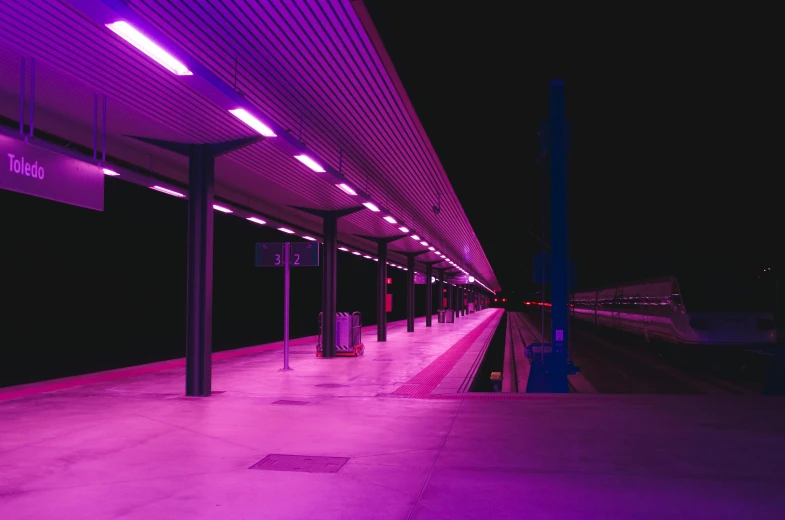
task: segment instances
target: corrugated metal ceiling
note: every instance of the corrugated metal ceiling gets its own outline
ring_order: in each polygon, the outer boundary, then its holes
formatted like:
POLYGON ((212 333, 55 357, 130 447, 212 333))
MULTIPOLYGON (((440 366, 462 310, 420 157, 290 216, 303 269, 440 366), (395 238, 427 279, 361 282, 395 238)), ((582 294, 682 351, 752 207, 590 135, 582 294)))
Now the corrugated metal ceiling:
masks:
MULTIPOLYGON (((455 194, 394 76, 372 41, 375 34, 349 0, 314 2, 278 1, 251 3, 240 0, 204 1, 129 0, 129 7, 228 85, 234 85, 252 105, 281 126, 302 137, 303 143, 359 187, 420 235, 493 289, 499 289, 497 280, 455 194), (438 216, 431 211, 439 194, 442 210, 438 216)), ((57 0, 33 0, 3 5, 6 22, 0 41, 22 55, 38 58, 52 77, 41 78, 37 99, 43 109, 92 129, 92 93, 106 94, 110 104, 110 145, 140 147, 121 136, 133 135, 199 142, 215 142, 249 136, 248 128, 106 29, 57 0)), ((217 182, 264 201, 308 206, 321 209, 338 209, 357 205, 357 201, 333 187, 269 142, 262 142, 233 152, 216 164, 217 182)), ((362 211, 340 220, 339 232, 391 237, 401 232, 376 213, 362 211)), ((423 246, 407 237, 390 245, 391 250, 418 251, 423 246)), ((12 80, 1 79, 4 93, 13 92, 12 80)), ((417 258, 426 261, 438 259, 432 253, 417 258)), ((5 68, 10 69, 12 60, 6 55, 5 68)))

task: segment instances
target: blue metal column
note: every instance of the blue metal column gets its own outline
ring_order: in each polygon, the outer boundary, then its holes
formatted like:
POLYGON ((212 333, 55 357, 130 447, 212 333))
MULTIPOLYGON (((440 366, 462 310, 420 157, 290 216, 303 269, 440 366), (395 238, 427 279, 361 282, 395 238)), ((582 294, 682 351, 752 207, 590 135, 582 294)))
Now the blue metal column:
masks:
POLYGON ((568 373, 573 372, 568 365, 569 332, 568 315, 569 267, 567 207, 567 131, 566 127, 564 81, 554 79, 550 82, 549 103, 549 123, 548 128, 551 204, 550 218, 551 224, 551 270, 551 343, 543 346, 541 356, 536 356, 532 363, 526 392, 539 392, 568 393, 569 389, 567 377, 568 373))
POLYGON ((551 323, 552 353, 551 366, 554 392, 568 392, 567 375, 567 357, 569 341, 568 312, 569 268, 567 208, 567 131, 566 126, 564 81, 555 79, 550 85, 550 97, 549 101, 550 123, 551 241, 552 276, 551 287, 551 323))
POLYGON ((426 327, 432 327, 433 302, 433 288, 432 284, 433 268, 432 264, 426 264, 426 270, 425 274, 426 278, 426 327))
POLYGON ((322 358, 332 358, 336 356, 336 330, 337 284, 337 226, 338 216, 331 214, 323 214, 323 221, 324 259, 322 273, 322 358))

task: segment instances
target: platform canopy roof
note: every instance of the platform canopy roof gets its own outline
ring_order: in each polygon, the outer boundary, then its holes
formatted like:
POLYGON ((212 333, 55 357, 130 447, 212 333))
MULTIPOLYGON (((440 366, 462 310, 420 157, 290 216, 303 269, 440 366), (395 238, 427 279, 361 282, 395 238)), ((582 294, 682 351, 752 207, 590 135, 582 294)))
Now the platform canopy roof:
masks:
MULTIPOLYGON (((0 115, 18 121, 22 59, 35 59, 35 129, 92 149, 97 107, 102 122, 103 100, 106 95, 106 153, 111 160, 149 170, 150 181, 187 192, 187 159, 143 142, 135 137, 194 143, 213 143, 269 134, 258 142, 223 156, 216 161, 216 198, 241 216, 253 216, 294 229, 299 235, 320 236, 321 219, 299 209, 339 210, 372 203, 381 210, 364 209, 339 220, 339 243, 372 256, 377 245, 361 236, 388 237, 407 235, 389 244, 390 251, 413 252, 433 247, 433 251, 417 257, 418 262, 443 261, 435 267, 449 267, 448 259, 491 290, 501 290, 498 281, 402 85, 361 0, 298 1, 192 0, 30 0, 3 3, 3 30, 0 34, 0 115), (136 30, 175 60, 161 65, 126 40, 138 37, 136 30), (240 108, 264 126, 254 129, 235 115, 240 108), (313 160, 312 168, 294 158, 302 154, 313 160), (355 196, 337 186, 343 182, 355 196)), ((392 255, 390 261, 403 263, 402 255, 392 255)))

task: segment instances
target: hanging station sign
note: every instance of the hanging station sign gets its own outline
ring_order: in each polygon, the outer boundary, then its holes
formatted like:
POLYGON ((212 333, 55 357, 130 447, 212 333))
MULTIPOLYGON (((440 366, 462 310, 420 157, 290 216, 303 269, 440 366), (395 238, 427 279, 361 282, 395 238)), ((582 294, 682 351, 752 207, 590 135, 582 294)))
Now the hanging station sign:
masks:
POLYGON ((104 206, 104 174, 99 166, 58 153, 42 147, 0 134, 0 188, 36 197, 103 212, 104 206))

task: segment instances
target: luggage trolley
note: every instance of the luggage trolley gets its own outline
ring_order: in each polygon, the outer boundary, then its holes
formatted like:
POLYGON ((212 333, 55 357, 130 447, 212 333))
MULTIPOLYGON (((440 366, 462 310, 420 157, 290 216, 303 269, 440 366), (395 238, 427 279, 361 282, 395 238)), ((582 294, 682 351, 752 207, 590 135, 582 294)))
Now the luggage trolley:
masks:
MULTIPOLYGON (((356 357, 364 354, 364 346, 362 342, 362 316, 360 312, 347 313, 345 312, 336 312, 336 356, 349 357, 356 357)), ((316 353, 319 358, 323 355, 322 346, 322 335, 323 313, 319 312, 319 332, 317 339, 316 353)))

